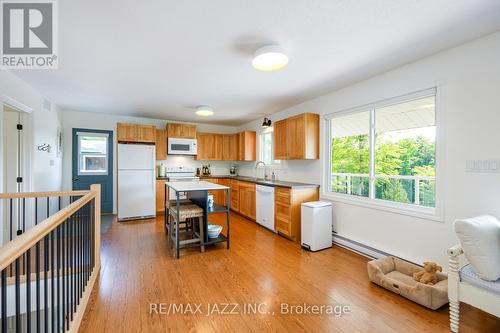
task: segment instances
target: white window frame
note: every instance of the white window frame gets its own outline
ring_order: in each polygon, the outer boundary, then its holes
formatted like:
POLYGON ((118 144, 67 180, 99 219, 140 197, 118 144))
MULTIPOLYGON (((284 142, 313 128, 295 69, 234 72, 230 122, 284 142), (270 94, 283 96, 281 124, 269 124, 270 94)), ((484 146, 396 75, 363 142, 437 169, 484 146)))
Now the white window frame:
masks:
POLYGON ((106 133, 83 132, 77 132, 77 149, 78 149, 77 153, 78 159, 77 174, 80 176, 107 176, 109 173, 109 155, 110 153, 108 148, 109 146, 109 135, 106 133), (106 139, 106 153, 105 155, 106 159, 105 164, 105 172, 88 171, 82 172, 80 166, 81 160, 80 162, 81 154, 81 143, 80 136, 84 136, 105 137, 106 139))
POLYGON ((442 148, 444 145, 444 138, 442 126, 443 113, 441 109, 441 100, 438 86, 420 91, 382 100, 362 106, 336 112, 329 114, 324 117, 324 129, 327 142, 323 143, 325 156, 325 162, 323 166, 323 183, 321 197, 332 201, 391 212, 440 222, 444 222, 444 214, 442 200, 443 169, 444 151, 442 148), (370 163, 369 175, 370 181, 369 197, 363 197, 341 193, 331 191, 331 128, 330 123, 332 119, 360 112, 370 112, 370 161, 374 161, 375 147, 375 109, 395 104, 402 103, 409 100, 431 96, 435 95, 436 131, 435 166, 436 170, 436 178, 435 207, 429 207, 386 200, 375 198, 375 163, 370 163))
MULTIPOLYGON (((264 161, 263 154, 264 156, 263 143, 263 138, 265 134, 267 134, 271 133, 272 141, 271 152, 272 158, 272 162, 270 163, 266 163, 266 166, 278 166, 280 165, 280 161, 275 159, 274 148, 275 137, 274 134, 274 127, 267 127, 269 128, 262 129, 259 133, 259 161, 264 161)), ((262 167, 264 166, 260 166, 258 167, 262 167)))

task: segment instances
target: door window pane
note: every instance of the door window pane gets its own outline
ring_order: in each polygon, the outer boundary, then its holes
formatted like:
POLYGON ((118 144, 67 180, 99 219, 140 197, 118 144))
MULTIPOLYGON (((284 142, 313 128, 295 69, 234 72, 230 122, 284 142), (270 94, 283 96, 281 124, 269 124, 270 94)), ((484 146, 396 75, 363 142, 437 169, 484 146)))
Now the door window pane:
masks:
POLYGON ((78 156, 79 160, 78 171, 78 175, 108 175, 108 153, 107 149, 108 145, 108 137, 106 136, 88 133, 82 134, 78 133, 78 156))
POLYGON ((375 198, 380 199, 435 207, 435 147, 436 137, 435 114, 435 96, 429 96, 381 108, 375 109, 375 124, 376 134, 375 157, 375 198))
POLYGON ((331 154, 332 158, 331 163, 332 168, 331 191, 336 192, 367 197, 369 196, 369 173, 370 151, 370 142, 369 138, 370 128, 370 111, 365 111, 336 118, 331 121, 332 145, 332 149, 331 154))

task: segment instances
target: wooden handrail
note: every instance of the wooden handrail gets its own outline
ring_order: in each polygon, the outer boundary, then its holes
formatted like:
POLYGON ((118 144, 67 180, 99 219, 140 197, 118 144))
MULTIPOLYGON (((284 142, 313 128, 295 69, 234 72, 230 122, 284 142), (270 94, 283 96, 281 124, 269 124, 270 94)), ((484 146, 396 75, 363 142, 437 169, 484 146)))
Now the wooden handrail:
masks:
MULTIPOLYGON (((52 215, 40 223, 0 248, 0 271, 2 270, 12 263, 17 258, 31 248, 53 230, 61 224, 74 213, 92 199, 99 197, 98 193, 91 191, 77 191, 77 193, 85 192, 86 194, 81 198, 52 215)), ((52 193, 50 192, 39 192, 42 193, 52 193)), ((76 193, 74 192, 66 192, 69 193, 76 193)))
POLYGON ((0 199, 23 198, 49 197, 70 196, 83 196, 91 192, 87 190, 80 190, 78 191, 60 191, 38 192, 34 192, 12 193, 0 193, 0 199))

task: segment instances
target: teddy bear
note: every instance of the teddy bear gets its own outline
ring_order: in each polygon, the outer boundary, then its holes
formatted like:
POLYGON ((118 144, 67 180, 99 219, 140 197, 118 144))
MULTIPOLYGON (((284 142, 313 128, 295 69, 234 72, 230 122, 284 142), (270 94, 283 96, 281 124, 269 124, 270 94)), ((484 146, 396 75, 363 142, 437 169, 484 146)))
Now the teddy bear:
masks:
POLYGON ((424 269, 420 271, 413 274, 413 279, 417 281, 418 282, 425 284, 432 285, 436 284, 438 281, 438 277, 436 272, 438 271, 442 272, 442 267, 437 264, 438 263, 432 262, 424 262, 424 269))

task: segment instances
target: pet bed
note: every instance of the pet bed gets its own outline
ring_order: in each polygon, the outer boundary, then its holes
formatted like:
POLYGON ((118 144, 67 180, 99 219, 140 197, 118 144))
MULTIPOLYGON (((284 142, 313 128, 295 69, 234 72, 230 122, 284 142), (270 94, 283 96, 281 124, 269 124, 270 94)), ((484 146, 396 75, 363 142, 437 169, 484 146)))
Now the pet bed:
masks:
POLYGON ((420 271, 422 268, 419 266, 394 257, 385 257, 380 259, 368 262, 367 266, 369 279, 378 285, 404 297, 428 308, 435 310, 448 303, 447 286, 447 277, 443 274, 438 273, 438 282, 434 285, 428 285, 418 282, 413 279, 413 273, 420 271))

